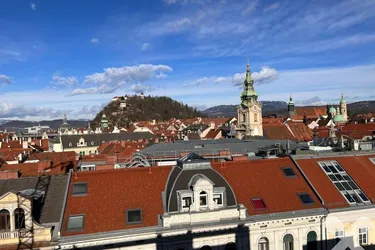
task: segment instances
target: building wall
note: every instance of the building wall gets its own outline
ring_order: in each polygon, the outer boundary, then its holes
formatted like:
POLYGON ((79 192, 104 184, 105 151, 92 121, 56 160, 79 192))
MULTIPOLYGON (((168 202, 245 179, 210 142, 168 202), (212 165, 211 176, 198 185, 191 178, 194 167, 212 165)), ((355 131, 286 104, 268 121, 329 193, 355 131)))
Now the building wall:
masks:
POLYGON ((355 248, 359 246, 359 228, 366 227, 368 230, 368 244, 375 245, 375 208, 368 209, 360 209, 342 212, 331 212, 328 216, 325 225, 327 229, 327 239, 335 239, 335 230, 344 230, 345 236, 353 239, 355 248))
POLYGON ((74 151, 76 154, 80 154, 81 152, 85 152, 85 155, 89 155, 91 152, 91 154, 95 154, 98 147, 99 146, 90 146, 86 147, 80 147, 68 148, 64 148, 63 151, 66 152, 74 151))
POLYGON ((29 242, 29 241, 40 242, 49 242, 51 239, 51 229, 38 224, 32 220, 31 212, 31 201, 21 196, 15 194, 10 192, 1 197, 0 202, 0 210, 5 209, 9 211, 10 215, 10 231, 4 231, 0 232, 0 245, 9 245, 18 244, 22 240, 29 242), (23 208, 25 215, 25 229, 21 230, 15 229, 15 224, 14 211, 18 208, 23 208), (24 236, 20 237, 20 233, 24 233, 24 236), (32 228, 32 233, 30 232, 32 228))

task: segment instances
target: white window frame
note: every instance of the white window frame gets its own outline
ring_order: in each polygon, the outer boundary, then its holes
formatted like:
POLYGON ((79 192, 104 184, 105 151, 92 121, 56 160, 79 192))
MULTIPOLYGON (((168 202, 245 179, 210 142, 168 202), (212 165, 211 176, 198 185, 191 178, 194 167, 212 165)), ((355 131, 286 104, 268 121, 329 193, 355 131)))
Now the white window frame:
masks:
POLYGON ((193 203, 193 199, 192 195, 185 195, 181 196, 181 210, 184 211, 189 211, 190 209, 190 207, 193 203), (192 199, 191 200, 191 202, 190 206, 187 207, 184 207, 185 203, 185 200, 183 199, 188 198, 192 199))
POLYGON ((335 230, 335 237, 336 239, 339 238, 341 239, 345 237, 345 230, 343 229, 339 229, 341 230, 335 230))
POLYGON ((367 245, 368 243, 368 228, 366 227, 360 227, 362 228, 358 228, 358 241, 360 245, 367 245), (362 229, 365 232, 361 232, 362 229), (363 241, 365 238, 365 242, 363 241), (364 236, 366 237, 363 237, 364 236))
POLYGON ((369 159, 375 166, 375 158, 369 158, 369 159))
POLYGON ((200 191, 198 195, 199 197, 199 207, 202 208, 207 208, 209 206, 208 195, 208 191, 204 190, 203 190, 201 191, 200 191), (205 205, 201 205, 200 203, 201 197, 205 197, 206 203, 205 205), (201 192, 205 192, 205 194, 201 194, 201 192))
POLYGON ((216 204, 221 207, 224 205, 224 197, 223 193, 214 193, 213 195, 213 199, 216 204), (217 203, 215 200, 215 199, 220 198, 221 196, 221 204, 217 203))

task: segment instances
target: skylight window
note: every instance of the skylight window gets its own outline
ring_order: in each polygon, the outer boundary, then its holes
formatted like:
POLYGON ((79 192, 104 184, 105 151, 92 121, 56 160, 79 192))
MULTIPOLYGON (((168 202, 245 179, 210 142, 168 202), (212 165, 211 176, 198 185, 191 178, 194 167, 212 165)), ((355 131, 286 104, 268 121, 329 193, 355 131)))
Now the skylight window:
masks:
POLYGON ((322 169, 326 173, 330 180, 336 187, 346 199, 350 204, 356 204, 371 203, 367 196, 363 192, 353 180, 341 165, 336 161, 327 161, 325 162, 318 162, 322 169))
POLYGON ((301 201, 304 205, 310 205, 314 204, 314 202, 310 195, 307 193, 302 193, 298 194, 298 196, 301 201))
POLYGON ((127 224, 137 224, 142 223, 142 210, 140 209, 130 209, 126 211, 126 220, 127 224))
POLYGON ((253 205, 255 209, 266 209, 266 205, 263 200, 262 198, 253 198, 252 201, 253 205))
POLYGON ((71 231, 79 230, 83 229, 84 223, 84 215, 78 215, 74 216, 69 216, 68 219, 67 230, 73 230, 71 231))
POLYGON ((74 182, 73 187, 72 195, 75 196, 87 195, 87 189, 88 191, 87 183, 75 183, 74 182))
POLYGON ((282 168, 282 170, 285 176, 288 177, 295 177, 296 175, 294 171, 291 167, 284 167, 286 168, 282 168))

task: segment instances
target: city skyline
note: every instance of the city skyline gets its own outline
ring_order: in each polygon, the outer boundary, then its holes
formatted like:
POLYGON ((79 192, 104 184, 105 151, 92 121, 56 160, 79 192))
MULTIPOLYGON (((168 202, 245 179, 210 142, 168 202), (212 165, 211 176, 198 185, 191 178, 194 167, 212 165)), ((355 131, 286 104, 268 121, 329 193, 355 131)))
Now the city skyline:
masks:
POLYGON ((375 73, 375 35, 370 29, 375 23, 375 2, 353 0, 325 2, 292 1, 242 1, 186 0, 129 1, 125 4, 96 1, 79 1, 49 2, 40 0, 31 2, 19 1, 4 2, 0 11, 0 27, 3 31, 0 37, 0 118, 47 119, 60 118, 66 111, 71 118, 92 118, 113 96, 143 92, 147 95, 166 95, 195 107, 203 108, 221 104, 238 104, 246 67, 246 57, 250 56, 251 69, 260 101, 278 100, 286 102, 291 94, 298 105, 334 103, 344 93, 348 102, 375 99, 374 83, 375 73))

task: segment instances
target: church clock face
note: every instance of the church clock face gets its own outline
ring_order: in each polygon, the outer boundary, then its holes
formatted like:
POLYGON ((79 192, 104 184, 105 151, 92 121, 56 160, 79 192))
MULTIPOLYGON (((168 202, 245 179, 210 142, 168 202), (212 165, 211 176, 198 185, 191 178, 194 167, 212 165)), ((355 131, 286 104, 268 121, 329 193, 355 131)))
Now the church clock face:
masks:
POLYGON ((256 113, 258 111, 258 107, 259 106, 255 105, 254 104, 253 109, 256 113))

